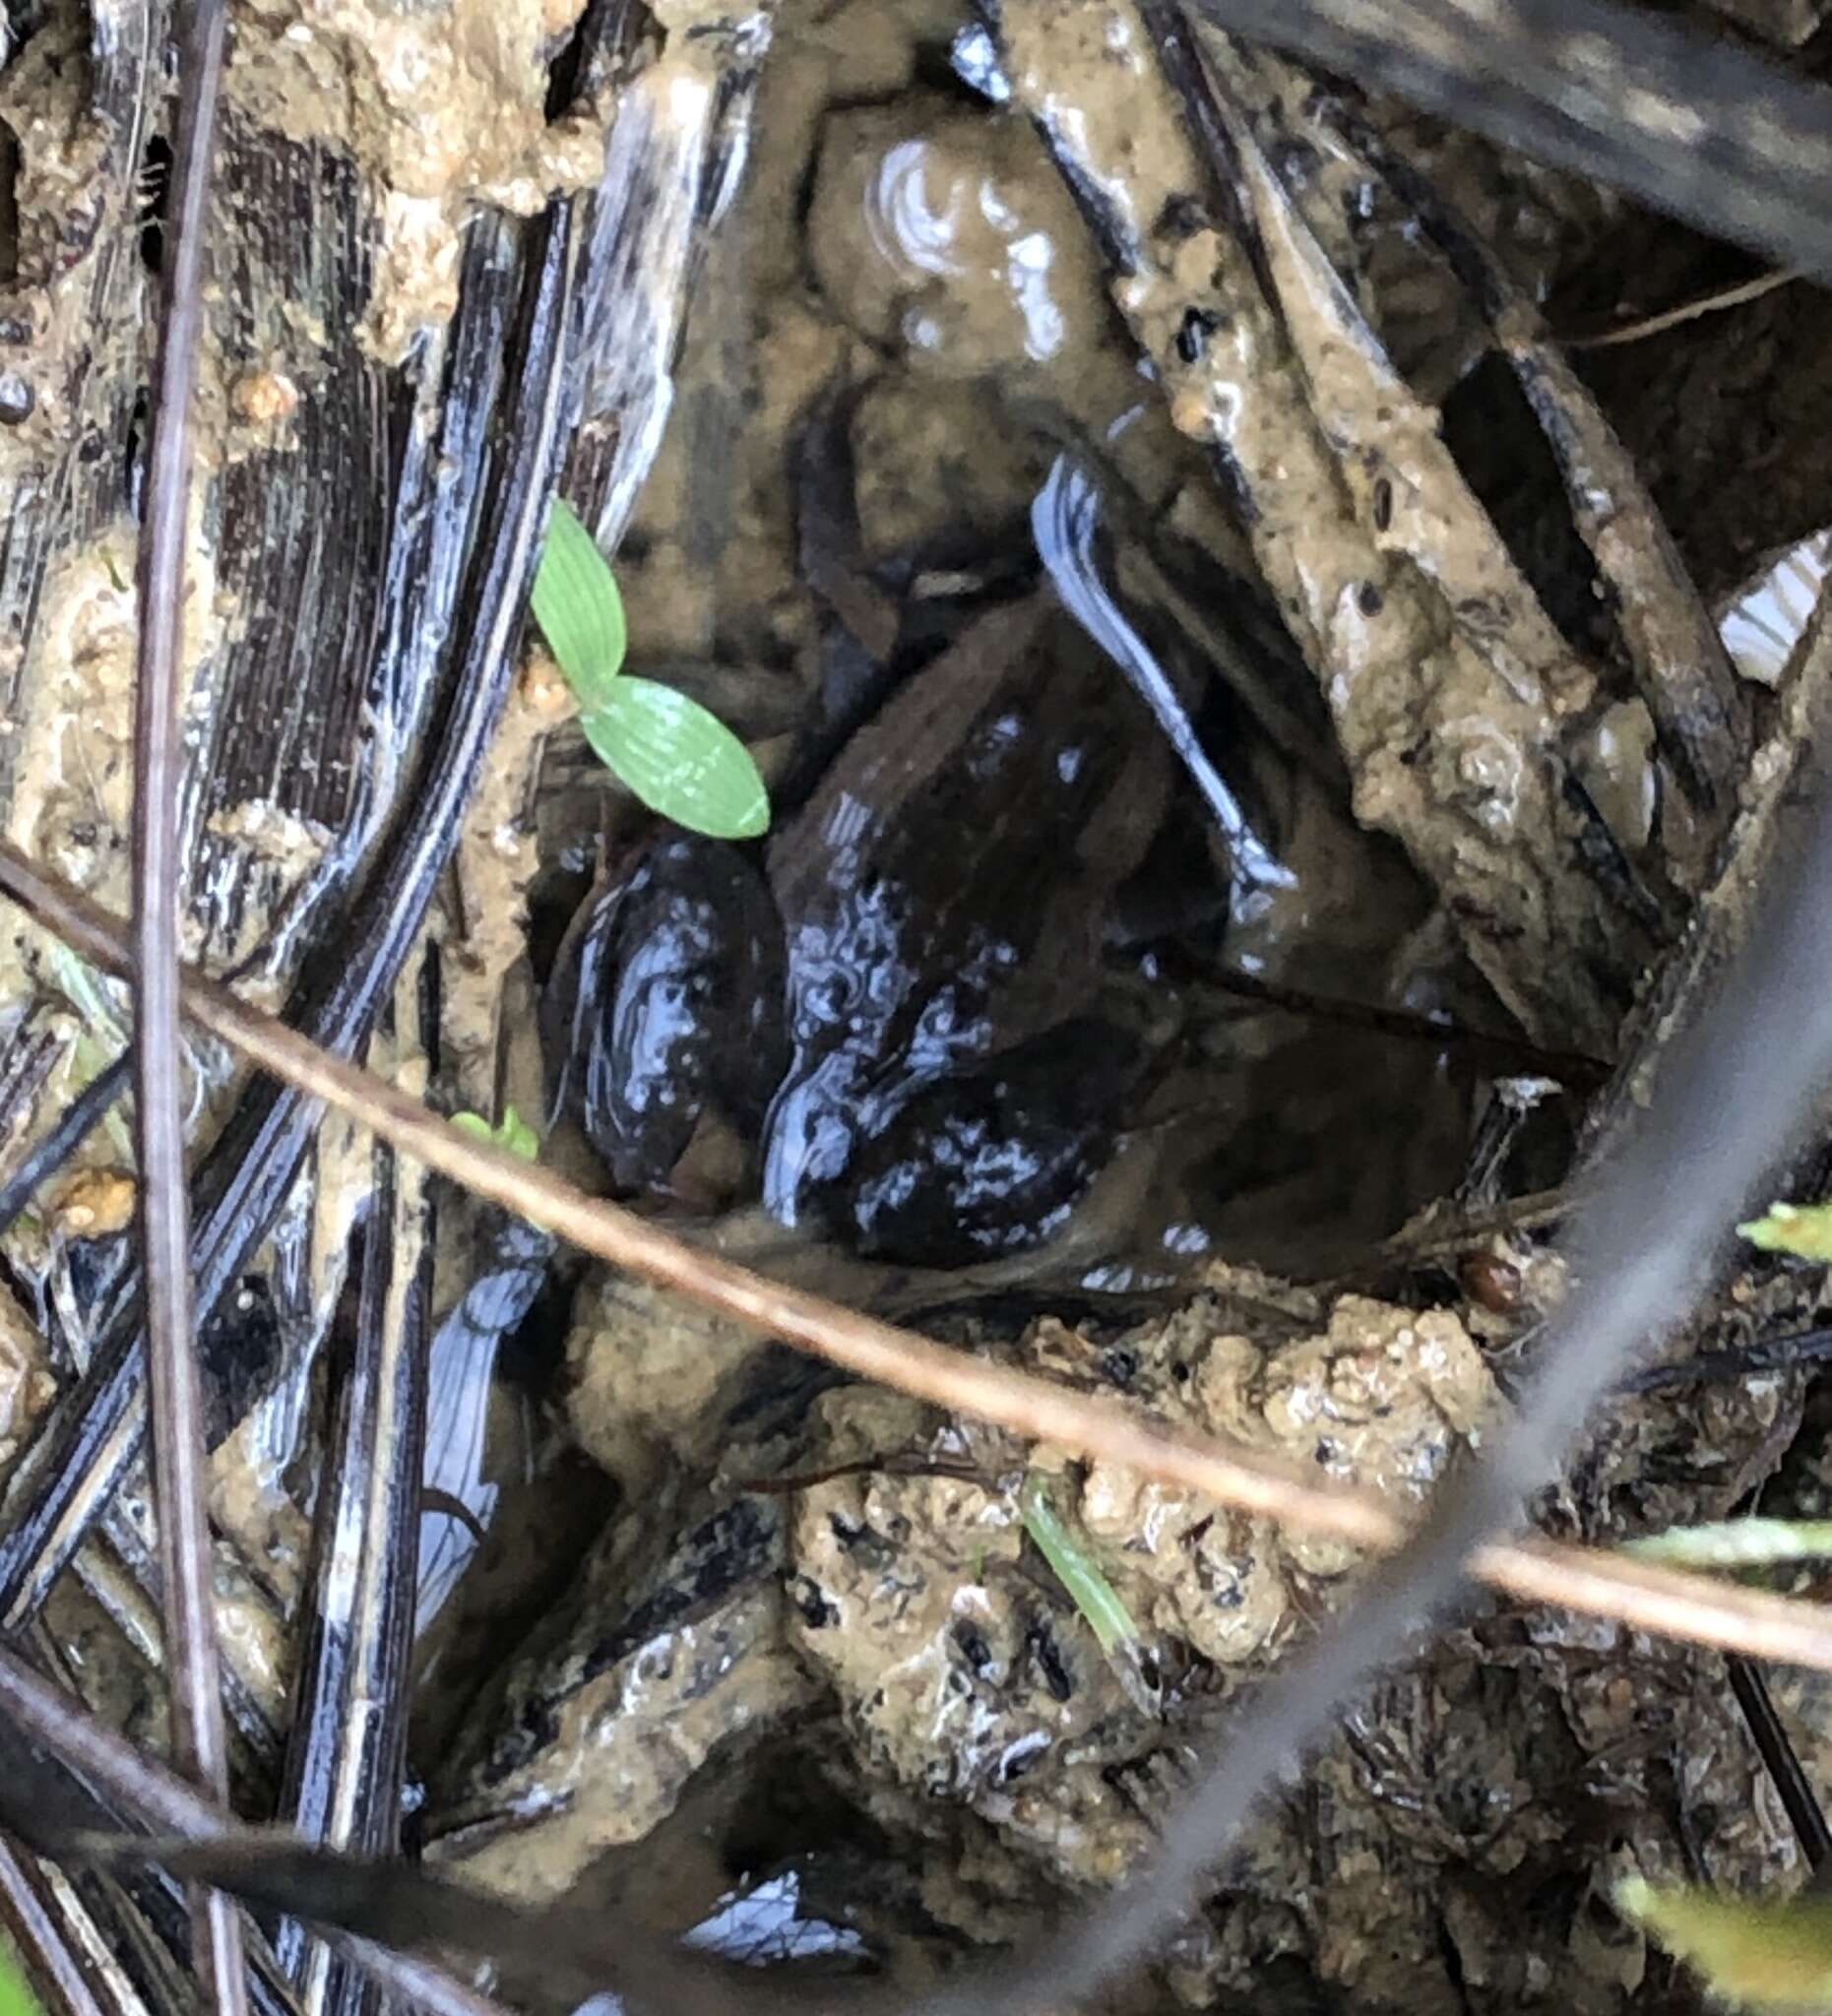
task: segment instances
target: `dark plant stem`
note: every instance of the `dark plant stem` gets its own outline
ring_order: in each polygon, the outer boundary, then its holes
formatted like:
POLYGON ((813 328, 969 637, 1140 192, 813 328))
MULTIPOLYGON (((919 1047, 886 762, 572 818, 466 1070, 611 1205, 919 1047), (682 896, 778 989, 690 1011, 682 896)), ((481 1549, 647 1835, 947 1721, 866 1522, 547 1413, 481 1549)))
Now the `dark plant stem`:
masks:
POLYGON ((1815 1875, 1825 1869, 1832 1851, 1832 1831, 1777 1711, 1759 1667, 1740 1655, 1731 1655, 1727 1662, 1730 1681, 1766 1770, 1776 1788, 1804 1856, 1815 1875))
POLYGON ((1705 1353, 1681 1360, 1645 1367, 1618 1383, 1613 1390, 1622 1394, 1648 1394, 1703 1385, 1732 1384, 1766 1373, 1800 1370, 1832 1357, 1832 1327, 1803 1330, 1757 1342, 1743 1349, 1705 1353))
POLYGON ((1477 10, 1454 0, 1393 0, 1374 10, 1351 0, 1194 0, 1201 14, 1216 25, 1400 95, 1502 144, 1628 193, 1704 229, 1821 279, 1832 279, 1832 222, 1819 194, 1832 172, 1832 92, 1686 24, 1610 0, 1508 0, 1477 10))
MULTIPOLYGON (((226 1796, 227 1763, 215 1627, 201 1384, 193 1331, 179 1006, 180 834, 187 522, 193 456, 191 413, 201 331, 203 253, 225 27, 222 0, 193 0, 182 38, 169 248, 140 556, 133 819, 135 1015, 133 1050, 140 1221, 154 1470, 162 1567, 167 1670, 171 1687, 173 1752, 182 1772, 219 1799, 226 1796)), ((238 1912, 226 1895, 202 1889, 193 1898, 196 1964, 209 2002, 224 2016, 246 2016, 245 1976, 238 1912)))
POLYGON ((37 1189, 73 1156, 122 1096, 134 1061, 131 1050, 114 1059, 58 1116, 51 1128, 29 1152, 12 1174, 0 1186, 0 1235, 8 1230, 30 1204, 37 1189))

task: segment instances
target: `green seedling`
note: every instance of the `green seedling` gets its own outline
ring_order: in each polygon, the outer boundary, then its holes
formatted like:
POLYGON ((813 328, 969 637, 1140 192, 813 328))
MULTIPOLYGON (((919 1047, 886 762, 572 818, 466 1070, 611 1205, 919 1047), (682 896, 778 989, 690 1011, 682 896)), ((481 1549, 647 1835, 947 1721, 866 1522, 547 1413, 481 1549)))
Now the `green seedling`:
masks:
POLYGON ((1748 1518, 1677 1528, 1622 1543, 1621 1550, 1636 1557, 1672 1566, 1709 1570, 1731 1570, 1832 1558, 1832 1521, 1748 1518))
POLYGON ((1684 1886, 1657 1889, 1636 1875, 1617 1884, 1613 1900, 1618 1911, 1702 1978, 1714 1994, 1731 2007, 1757 2012, 1832 2010, 1832 1901, 1803 1894, 1791 1899, 1741 1898, 1684 1886))
MULTIPOLYGON (((71 1052, 72 1091, 80 1093, 108 1067, 128 1041, 128 1027, 94 968, 61 942, 53 941, 47 950, 47 965, 52 980, 84 1024, 71 1052)), ((122 1158, 131 1164, 134 1154, 133 1136, 118 1102, 108 1112, 105 1123, 107 1134, 122 1158)))
POLYGON ((767 790, 748 749, 712 712, 671 687, 622 672, 627 641, 625 617, 614 575, 588 530, 565 500, 555 499, 532 597, 536 618, 581 710, 581 725, 594 752, 648 808, 695 832, 722 839, 752 839, 766 832, 771 817, 767 790))
POLYGON ((1124 1603, 1112 1587, 1088 1548, 1055 1509, 1044 1474, 1034 1471, 1028 1474, 1020 1490, 1019 1507, 1022 1524, 1089 1626, 1127 1695, 1142 1712, 1155 1716, 1163 1711, 1155 1674, 1155 1664, 1124 1603))
POLYGON ((0 1944, 0 2016, 42 2016, 41 2008, 15 1954, 7 1944, 0 1944))
POLYGON ((1796 1206, 1777 1201, 1762 1218, 1739 1225, 1737 1231, 1761 1250, 1785 1253, 1819 1262, 1832 1261, 1832 1205, 1796 1206))
POLYGON ((537 1161, 539 1149, 538 1136, 511 1104, 504 1108, 502 1120, 494 1126, 482 1115, 474 1111, 460 1111, 452 1116, 451 1124, 461 1132, 482 1144, 503 1150, 527 1162, 537 1161))

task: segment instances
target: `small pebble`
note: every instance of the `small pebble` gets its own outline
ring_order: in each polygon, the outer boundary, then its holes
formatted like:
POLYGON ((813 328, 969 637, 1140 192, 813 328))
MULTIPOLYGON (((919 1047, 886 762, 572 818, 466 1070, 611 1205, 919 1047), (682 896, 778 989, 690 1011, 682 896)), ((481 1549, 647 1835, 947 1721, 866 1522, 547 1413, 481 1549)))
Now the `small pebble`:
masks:
POLYGON ((537 646, 532 648, 519 677, 519 694, 524 704, 537 714, 554 720, 562 719, 575 710, 576 703, 570 687, 556 662, 548 653, 537 646))
POLYGON ((299 396, 296 386, 284 375, 269 371, 255 371, 238 377, 230 390, 230 406, 237 418, 254 425, 271 426, 290 416, 297 409, 299 396))

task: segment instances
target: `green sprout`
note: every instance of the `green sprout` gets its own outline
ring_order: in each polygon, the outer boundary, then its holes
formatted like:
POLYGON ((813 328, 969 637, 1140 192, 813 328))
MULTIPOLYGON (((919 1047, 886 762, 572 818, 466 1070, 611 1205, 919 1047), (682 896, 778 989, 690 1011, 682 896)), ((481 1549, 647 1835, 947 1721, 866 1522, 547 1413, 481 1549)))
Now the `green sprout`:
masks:
POLYGON ((565 500, 555 498, 533 590, 534 614, 581 710, 581 725, 594 752, 647 807, 688 829, 719 839, 752 839, 767 831, 771 812, 766 788, 745 745, 706 708, 668 685, 622 673, 628 634, 615 577, 589 531, 565 500))
POLYGON ((1732 1570, 1832 1558, 1832 1521, 1814 1520, 1793 1521, 1749 1516, 1733 1521, 1678 1527, 1621 1543, 1621 1551, 1641 1559, 1676 1567, 1705 1570, 1732 1570))
POLYGON ((1020 1491, 1019 1508, 1023 1526, 1088 1624, 1129 1699, 1147 1715, 1161 1714, 1162 1705, 1155 1677, 1155 1664, 1127 1608, 1084 1544, 1054 1508, 1045 1475, 1034 1470, 1027 1475, 1020 1491))
MULTIPOLYGON (((82 1026, 71 1054, 73 1090, 80 1093, 108 1067, 128 1040, 127 1028, 98 976, 85 960, 58 940, 48 947, 47 963, 52 980, 77 1015, 82 1026)), ((122 1157, 131 1163, 134 1154, 133 1137, 118 1102, 109 1108, 105 1123, 109 1137, 122 1157)))
POLYGON ((41 2008, 10 1943, 0 1944, 0 2016, 42 2016, 41 2008))
POLYGON ((1832 2004, 1832 1902, 1805 1893, 1790 1898, 1733 1896, 1690 1887, 1655 1888, 1638 1876, 1627 1876, 1616 1885, 1613 1902, 1619 1912, 1701 1977, 1716 1997, 1733 2008, 1757 2011, 1823 2009, 1832 2004))
POLYGON ((536 1132, 519 1114, 514 1105, 506 1105, 500 1122, 494 1126, 481 1114, 468 1110, 453 1114, 451 1124, 462 1133, 485 1145, 497 1148, 528 1162, 537 1161, 540 1143, 536 1132))
POLYGON ((1832 1205, 1797 1206, 1777 1201, 1762 1218, 1738 1225, 1737 1233, 1761 1250, 1783 1252, 1813 1261, 1832 1261, 1832 1205))

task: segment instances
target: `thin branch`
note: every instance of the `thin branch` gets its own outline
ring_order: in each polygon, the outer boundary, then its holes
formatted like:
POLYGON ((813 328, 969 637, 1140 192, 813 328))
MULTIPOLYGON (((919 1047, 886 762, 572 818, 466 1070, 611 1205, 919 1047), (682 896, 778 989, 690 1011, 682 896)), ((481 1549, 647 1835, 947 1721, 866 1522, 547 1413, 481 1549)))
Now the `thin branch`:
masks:
MULTIPOLYGON (((200 1025, 271 1074, 364 1125, 399 1150, 608 1262, 866 1378, 1089 1458, 1126 1466, 1274 1521, 1385 1552, 1405 1544, 1411 1529, 1401 1509, 1375 1491, 1318 1480, 1304 1469, 1262 1451, 1185 1432, 1103 1396, 1085 1394, 962 1352, 775 1282, 688 1244, 655 1223, 587 1193, 544 1168, 479 1143, 379 1078, 327 1052, 216 984, 186 972, 184 1008, 200 1025)), ((1615 1557, 1604 1551, 1529 1540, 1486 1544, 1474 1554, 1470 1572, 1517 1599, 1606 1616, 1646 1630, 1832 1670, 1832 1612, 1795 1601, 1615 1557)), ((122 970, 122 927, 83 898, 0 844, 0 889, 104 971, 122 970)))
POLYGON ((1573 351, 1611 347, 1639 342, 1689 322, 1762 298, 1771 292, 1806 277, 1797 269, 1781 269, 1690 299, 1672 308, 1622 324, 1593 336, 1564 339, 1563 347, 1573 351))
MULTIPOLYGON (((167 1671, 171 1687, 173 1751, 182 1772, 221 1799, 226 1796, 227 1761, 216 1640, 201 1383, 194 1345, 179 1012, 180 796, 188 508, 192 482, 191 409, 202 331, 203 257, 225 22, 222 0, 192 0, 179 52, 180 102, 173 148, 173 209, 167 227, 168 284, 163 306, 140 557, 133 814, 136 1127, 154 1473, 162 1562, 167 1671)), ((245 1971, 237 1908, 227 1896, 200 1888, 193 1901, 197 1972, 208 2000, 224 2016, 246 2016, 245 1971)))
POLYGON ((1322 994, 1269 980, 1232 968, 1200 973, 1194 984, 1295 1015, 1338 1022, 1392 1037, 1456 1050, 1499 1072, 1541 1073, 1582 1090, 1595 1087, 1608 1077, 1610 1067, 1598 1059, 1580 1052, 1545 1049, 1520 1038, 1491 1034, 1452 1022, 1440 1022, 1424 1014, 1322 994))

